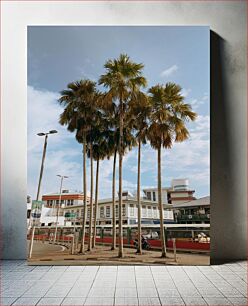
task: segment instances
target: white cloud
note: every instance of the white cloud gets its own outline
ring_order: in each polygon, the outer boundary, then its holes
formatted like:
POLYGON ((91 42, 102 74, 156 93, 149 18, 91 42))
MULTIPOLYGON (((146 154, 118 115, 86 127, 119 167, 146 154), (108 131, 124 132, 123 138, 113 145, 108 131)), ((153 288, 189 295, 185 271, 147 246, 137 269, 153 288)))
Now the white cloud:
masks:
POLYGON ((171 75, 178 70, 178 66, 176 65, 174 65, 162 71, 160 75, 162 77, 167 77, 171 75))
POLYGON ((196 98, 189 101, 189 102, 192 106, 194 110, 196 110, 202 105, 206 104, 209 99, 209 95, 205 93, 204 94, 201 98, 197 99, 196 98))
MULTIPOLYGON (((44 138, 36 135, 39 132, 44 132, 54 129, 58 130, 58 134, 49 136, 42 188, 42 194, 59 190, 59 178, 55 175, 60 174, 68 175, 69 179, 65 180, 64 188, 75 190, 82 190, 82 146, 76 142, 73 134, 67 131, 65 127, 60 126, 58 122, 59 114, 63 111, 57 102, 58 94, 50 92, 38 90, 28 86, 28 193, 35 198, 36 193, 42 153, 44 138)), ((196 189, 202 186, 203 188, 208 189, 209 183, 209 116, 199 115, 196 121, 188 125, 190 132, 190 139, 182 143, 176 143, 171 150, 163 150, 162 157, 162 182, 164 186, 169 185, 172 178, 188 177, 190 180, 191 187, 196 189)), ((142 146, 141 173, 141 182, 144 182, 146 186, 156 186, 157 182, 157 152, 148 145, 142 146)), ((123 162, 123 189, 135 190, 137 178, 137 148, 135 148, 125 156, 123 162)), ((112 179, 113 157, 108 160, 100 161, 99 194, 99 198, 110 198, 112 193, 112 179)), ((118 191, 118 158, 117 156, 116 167, 116 194, 118 191)), ((87 164, 87 189, 89 192, 90 186, 89 173, 89 161, 87 164)), ((96 163, 94 163, 94 172, 96 168, 96 163)))
MULTIPOLYGON (((209 186, 209 175, 210 161, 209 142, 210 120, 209 116, 205 116, 199 115, 194 123, 189 124, 190 138, 186 141, 182 143, 174 143, 173 148, 171 149, 162 149, 162 180, 163 186, 170 185, 171 178, 178 178, 187 177, 190 181, 191 187, 196 189, 200 187, 205 187, 207 190, 209 186)), ((141 172, 141 177, 149 177, 152 185, 156 185, 157 179, 157 152, 148 145, 142 147, 141 172)), ((131 170, 136 178, 137 172, 137 168, 136 164, 131 164, 133 165, 128 167, 130 172, 131 170)))
POLYGON ((57 174, 68 175, 70 178, 65 182, 65 186, 73 186, 73 190, 80 188, 81 182, 81 163, 78 161, 82 153, 81 145, 74 140, 74 135, 66 130, 66 127, 62 127, 58 122, 59 116, 62 110, 57 101, 58 97, 58 94, 51 92, 39 90, 29 86, 28 89, 28 170, 28 192, 32 197, 36 196, 43 147, 44 141, 44 137, 37 136, 37 132, 47 132, 50 130, 55 129, 59 132, 53 135, 49 135, 42 184, 41 193, 53 192, 58 190, 59 186, 58 178, 56 176, 57 174))
POLYGON ((187 89, 183 88, 181 92, 181 95, 185 97, 185 98, 190 94, 191 90, 190 88, 187 89))

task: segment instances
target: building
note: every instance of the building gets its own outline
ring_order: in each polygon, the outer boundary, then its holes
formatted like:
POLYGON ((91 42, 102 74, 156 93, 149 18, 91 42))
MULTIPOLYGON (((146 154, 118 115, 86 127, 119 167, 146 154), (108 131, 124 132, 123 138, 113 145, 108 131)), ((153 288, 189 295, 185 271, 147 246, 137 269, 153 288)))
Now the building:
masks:
MULTIPOLYGON (((122 208, 123 224, 138 224, 138 213, 137 198, 125 190, 122 195, 123 196, 122 201, 123 201, 122 208)), ((141 204, 142 208, 141 210, 142 224, 159 224, 159 212, 158 203, 156 202, 141 198, 141 204)), ((108 199, 103 199, 98 201, 97 221, 97 225, 112 225, 112 198, 108 199)), ((74 205, 70 207, 68 206, 63 208, 65 219, 65 225, 78 225, 82 223, 83 213, 83 205, 74 205)), ((172 208, 164 204, 164 219, 165 223, 169 223, 174 222, 174 218, 172 208)), ((116 196, 115 200, 115 204, 116 224, 118 224, 118 219, 119 215, 118 204, 119 200, 116 196)), ((90 208, 88 204, 87 209, 86 225, 89 223, 90 213, 90 208)), ((94 210, 93 215, 94 217, 94 210)))
MULTIPOLYGON (((83 193, 77 191, 73 192, 68 190, 62 190, 61 199, 61 207, 58 212, 60 200, 60 194, 56 193, 44 194, 42 197, 42 201, 44 202, 42 206, 41 215, 39 219, 39 225, 44 226, 50 226, 56 224, 57 217, 57 213, 59 213, 58 218, 58 225, 64 225, 65 223, 64 208, 66 207, 79 206, 83 207, 84 196, 83 193)), ((31 200, 29 196, 27 202, 27 214, 28 224, 30 224, 30 220, 31 200)), ((89 198, 87 195, 87 203, 89 203, 89 198)))
MULTIPOLYGON (((70 206, 74 206, 83 205, 84 201, 84 194, 76 191, 62 190, 61 197, 61 206, 62 208, 70 206)), ((58 193, 53 193, 49 194, 46 194, 42 196, 42 201, 44 201, 44 206, 48 208, 57 208, 59 205, 60 198, 60 194, 58 193)), ((90 199, 89 195, 88 197, 87 195, 87 201, 89 204, 90 199)))
MULTIPOLYGON (((171 186, 169 187, 163 187, 162 190, 162 202, 165 204, 176 204, 194 200, 195 198, 193 195, 195 191, 196 190, 193 190, 189 189, 189 180, 187 179, 173 179, 171 182, 171 186)), ((146 199, 152 201, 157 202, 158 200, 158 189, 156 188, 145 188, 147 189, 143 189, 144 195, 146 199)))
POLYGON ((210 224, 210 198, 211 197, 207 196, 201 198, 190 201, 189 201, 182 203, 173 204, 172 206, 174 213, 174 217, 176 222, 182 224, 210 224))
MULTIPOLYGON (((162 199, 164 210, 164 223, 208 223, 210 214, 210 208, 209 197, 196 200, 193 196, 195 191, 190 189, 188 179, 175 179, 171 181, 171 186, 162 188, 162 199)), ((63 190, 61 196, 61 208, 59 211, 59 216, 58 225, 82 225, 84 209, 84 195, 80 192, 72 192, 68 190, 63 190)), ((147 188, 143 190, 144 195, 141 199, 141 224, 159 224, 158 192, 157 188, 147 188)), ((40 220, 40 225, 55 225, 60 199, 60 193, 52 193, 41 196, 44 203, 40 220)), ((137 197, 128 191, 123 191, 122 196, 123 205, 122 208, 123 224, 138 224, 138 212, 137 197)), ((112 225, 112 198, 107 199, 100 199, 98 202, 97 221, 97 225, 112 225)), ((87 194, 87 207, 86 224, 89 224, 90 212, 90 198, 87 194)), ((115 203, 116 222, 118 225, 118 213, 119 215, 118 204, 119 200, 116 196, 115 203)), ((93 217, 94 219, 94 210, 93 217)))

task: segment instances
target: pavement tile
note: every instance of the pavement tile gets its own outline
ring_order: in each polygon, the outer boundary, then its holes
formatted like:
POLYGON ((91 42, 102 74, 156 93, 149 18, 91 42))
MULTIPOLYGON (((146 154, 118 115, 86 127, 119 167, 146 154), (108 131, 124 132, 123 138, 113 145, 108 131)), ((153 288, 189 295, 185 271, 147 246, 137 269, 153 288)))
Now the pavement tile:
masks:
POLYGON ((65 298, 62 303, 61 305, 68 305, 75 306, 73 305, 83 306, 85 302, 86 299, 84 298, 65 298))
POLYGON ((50 270, 52 267, 53 266, 35 266, 34 270, 32 271, 36 272, 40 271, 38 272, 42 271, 46 272, 50 270))
POLYGON ((64 297, 67 295, 71 288, 71 285, 70 287, 66 286, 59 286, 57 285, 53 287, 46 293, 45 297, 49 297, 53 298, 64 297))
POLYGON ((142 297, 143 298, 138 298, 139 304, 139 306, 160 306, 161 304, 159 298, 149 297, 144 298, 142 297))
POLYGON ((84 271, 85 267, 86 266, 69 266, 67 270, 65 271, 70 272, 79 272, 77 271, 81 272, 84 271))
POLYGON ((158 297, 158 293, 155 287, 149 288, 138 287, 137 290, 138 288, 138 297, 158 297))
POLYGON ((131 288, 121 287, 120 288, 116 288, 115 295, 115 297, 123 297, 128 298, 137 297, 137 291, 135 287, 131 288))
POLYGON ((132 297, 134 298, 132 298, 117 297, 116 296, 114 305, 122 306, 129 305, 131 306, 138 305, 138 298, 132 297))
POLYGON ((0 300, 0 305, 3 306, 12 305, 12 303, 18 298, 16 297, 1 297, 0 300))
POLYGON ((164 297, 168 297, 172 298, 176 297, 180 297, 180 295, 177 289, 173 289, 161 288, 157 288, 159 297, 163 298, 164 297))
POLYGON ((166 306, 181 305, 185 305, 184 301, 180 298, 174 298, 166 297, 162 297, 161 299, 160 297, 161 304, 162 306, 166 306))
POLYGON ((104 287, 98 288, 98 287, 96 288, 91 288, 90 293, 89 291, 88 297, 92 297, 90 298, 97 297, 114 297, 115 288, 113 287, 104 287))
POLYGON ((183 299, 186 305, 199 306, 207 305, 207 304, 203 298, 199 297, 183 297, 183 299))
POLYGON ((229 287, 218 287, 218 288, 222 294, 226 297, 243 297, 242 293, 237 290, 231 286, 227 286, 229 287))
POLYGON ((109 306, 114 305, 114 298, 87 298, 84 304, 84 306, 105 306, 103 305, 109 306))
POLYGON ((89 274, 92 273, 96 273, 99 269, 101 267, 97 266, 85 266, 84 272, 89 274))
POLYGON ((232 304, 228 299, 223 297, 224 298, 205 298, 204 296, 204 298, 208 305, 213 306, 218 306, 216 305, 220 306, 218 305, 223 306, 232 305, 232 304))
POLYGON ((77 287, 76 286, 72 287, 72 288, 67 295, 67 297, 76 297, 74 298, 83 297, 87 297, 88 294, 90 290, 90 286, 79 287, 79 286, 77 287))
POLYGON ((200 293, 195 289, 189 290, 182 290, 178 289, 178 290, 180 294, 183 298, 186 297, 201 297, 200 293))
POLYGON ((27 289, 20 290, 9 288, 11 289, 8 289, 2 292, 1 295, 3 297, 18 297, 22 296, 27 289))
POLYGON ((63 300, 63 298, 59 297, 61 298, 51 298, 45 297, 43 298, 39 301, 37 305, 51 306, 52 305, 57 306, 61 304, 63 300))
POLYGON ((115 282, 111 281, 113 282, 98 281, 96 281, 95 283, 94 281, 92 288, 99 288, 103 287, 106 288, 111 287, 109 288, 114 287, 115 287, 115 282))
POLYGON ((172 289, 176 289, 176 287, 173 281, 165 281, 163 280, 159 281, 155 280, 155 286, 158 288, 172 289))
POLYGON ((50 287, 49 286, 45 287, 39 286, 41 287, 36 287, 38 286, 31 288, 22 295, 22 297, 42 297, 46 294, 50 287))
POLYGON ((125 272, 131 273, 129 272, 134 272, 135 270, 135 266, 118 266, 118 273, 122 272, 126 273, 125 272))
POLYGON ((20 297, 22 298, 18 298, 12 305, 22 305, 27 306, 36 305, 40 299, 39 297, 20 297))
POLYGON ((68 266, 52 266, 50 270, 51 272, 55 271, 53 272, 59 272, 57 271, 62 272, 63 272, 67 270, 68 268, 68 266))
POLYGON ((247 306, 248 304, 248 299, 244 297, 242 298, 228 298, 229 301, 234 305, 243 306, 247 306))
POLYGON ((122 281, 117 281, 116 284, 117 289, 119 286, 120 288, 125 287, 129 288, 132 287, 130 288, 136 287, 136 285, 135 281, 125 280, 120 280, 122 281))
POLYGON ((206 287, 205 288, 201 287, 202 288, 197 288, 202 297, 220 298, 223 297, 222 293, 218 290, 214 288, 210 288, 206 287))

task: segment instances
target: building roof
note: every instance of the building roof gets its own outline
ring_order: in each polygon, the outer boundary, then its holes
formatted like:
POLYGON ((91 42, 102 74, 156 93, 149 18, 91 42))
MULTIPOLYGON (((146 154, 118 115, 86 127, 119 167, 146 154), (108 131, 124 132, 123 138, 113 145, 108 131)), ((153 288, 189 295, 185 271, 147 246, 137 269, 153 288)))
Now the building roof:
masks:
MULTIPOLYGON (((159 189, 156 187, 152 187, 150 188, 145 188, 141 189, 144 191, 142 192, 147 191, 156 191, 159 189)), ((169 190, 173 187, 162 187, 162 190, 169 190)))
POLYGON ((196 191, 194 190, 187 189, 183 190, 170 190, 170 193, 193 193, 196 191))
POLYGON ((210 205, 210 196, 206 196, 195 200, 185 202, 178 204, 171 204, 172 208, 180 208, 196 206, 206 206, 210 205))
MULTIPOLYGON (((67 199, 77 199, 81 200, 84 199, 84 195, 83 192, 71 191, 67 191, 69 192, 62 192, 61 194, 61 198, 62 200, 67 199)), ((47 194, 43 194, 42 196, 42 200, 52 200, 59 199, 60 195, 60 193, 51 193, 47 194)), ((89 197, 87 194, 87 199, 88 201, 89 197)))
MULTIPOLYGON (((147 204, 154 205, 158 205, 158 202, 156 201, 149 200, 142 198, 140 200, 141 204, 147 204)), ((124 197, 122 198, 123 202, 137 202, 137 198, 135 197, 124 197)), ((107 198, 109 199, 103 199, 98 201, 98 204, 101 204, 112 203, 112 198, 107 198)), ((163 204, 166 208, 170 208, 173 206, 170 204, 163 204)), ((117 196, 115 199, 116 204, 117 202, 118 204, 119 199, 117 196)))

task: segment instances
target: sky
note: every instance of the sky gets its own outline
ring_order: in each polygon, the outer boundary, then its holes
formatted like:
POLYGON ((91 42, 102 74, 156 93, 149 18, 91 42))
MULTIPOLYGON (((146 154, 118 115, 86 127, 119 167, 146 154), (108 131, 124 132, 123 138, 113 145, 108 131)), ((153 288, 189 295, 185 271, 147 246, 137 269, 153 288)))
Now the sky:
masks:
MULTIPOLYGON (((197 198, 210 194, 209 180, 210 160, 210 124, 209 101, 210 74, 209 47, 209 27, 203 26, 104 26, 28 26, 28 85, 27 89, 28 99, 28 193, 34 200, 36 195, 43 147, 45 137, 38 137, 37 133, 56 129, 58 134, 49 135, 41 190, 41 194, 59 192, 60 179, 56 175, 65 175, 69 177, 63 182, 63 189, 76 190, 81 191, 83 186, 82 173, 82 145, 75 140, 75 135, 59 124, 58 119, 63 109, 58 103, 59 94, 70 82, 86 78, 97 81, 100 75, 104 73, 104 63, 109 59, 117 58, 122 52, 128 54, 133 61, 144 64, 143 74, 148 82, 148 86, 145 90, 154 85, 173 81, 182 87, 182 94, 187 102, 198 115, 196 121, 187 123, 191 138, 182 143, 175 143, 172 149, 163 149, 162 156, 162 186, 170 186, 172 178, 185 178, 189 179, 190 188, 194 190, 197 198)), ((142 147, 141 168, 141 188, 157 187, 157 154, 148 143, 142 147)), ((123 189, 135 192, 137 179, 137 148, 125 155, 123 163, 123 189)), ((111 198, 113 158, 100 162, 99 194, 100 198, 111 198)), ((89 186, 89 161, 87 166, 88 188, 89 186)))

